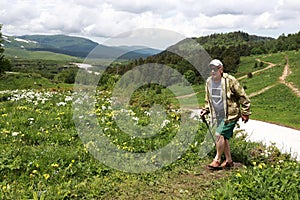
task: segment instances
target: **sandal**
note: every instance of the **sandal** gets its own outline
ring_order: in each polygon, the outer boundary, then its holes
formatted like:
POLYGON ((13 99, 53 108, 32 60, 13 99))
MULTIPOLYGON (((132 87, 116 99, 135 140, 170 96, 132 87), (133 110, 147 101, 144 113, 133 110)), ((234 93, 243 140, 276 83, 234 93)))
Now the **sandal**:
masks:
POLYGON ((213 160, 212 163, 209 164, 208 167, 213 168, 219 168, 220 164, 220 162, 216 160, 213 160))
POLYGON ((234 162, 233 161, 229 162, 230 161, 224 161, 221 165, 222 168, 230 168, 234 166, 234 162))

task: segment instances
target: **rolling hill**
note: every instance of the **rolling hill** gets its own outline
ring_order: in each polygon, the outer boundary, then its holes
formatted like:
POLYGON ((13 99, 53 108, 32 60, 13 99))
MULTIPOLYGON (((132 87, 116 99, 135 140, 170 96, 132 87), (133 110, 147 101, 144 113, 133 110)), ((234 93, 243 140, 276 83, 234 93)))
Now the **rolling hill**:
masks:
POLYGON ((159 50, 146 47, 126 46, 127 47, 121 46, 119 47, 102 45, 88 39, 79 37, 62 35, 34 35, 12 36, 7 36, 3 35, 3 47, 6 49, 22 50, 24 53, 24 50, 29 51, 44 51, 78 57, 84 58, 88 56, 92 50, 93 52, 92 56, 98 58, 109 58, 132 59, 145 58, 151 55, 157 54, 161 51, 159 50))

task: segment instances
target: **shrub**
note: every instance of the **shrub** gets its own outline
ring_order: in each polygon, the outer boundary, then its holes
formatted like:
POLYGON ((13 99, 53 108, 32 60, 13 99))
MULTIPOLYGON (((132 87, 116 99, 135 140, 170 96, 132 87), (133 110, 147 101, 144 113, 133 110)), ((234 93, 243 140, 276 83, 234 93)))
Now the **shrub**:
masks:
POLYGON ((247 75, 248 78, 252 78, 253 76, 253 75, 250 71, 247 75))

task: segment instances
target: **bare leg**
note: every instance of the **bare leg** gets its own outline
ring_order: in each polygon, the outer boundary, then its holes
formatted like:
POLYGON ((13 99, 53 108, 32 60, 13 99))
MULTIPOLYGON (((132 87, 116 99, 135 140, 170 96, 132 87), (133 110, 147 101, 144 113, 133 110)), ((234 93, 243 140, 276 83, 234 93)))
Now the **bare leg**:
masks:
POLYGON ((217 152, 215 158, 213 159, 219 162, 221 161, 221 157, 225 150, 225 141, 226 141, 222 135, 218 135, 220 136, 217 136, 216 148, 217 152))
POLYGON ((224 152, 226 159, 226 161, 231 162, 232 162, 232 159, 230 149, 229 141, 226 139, 225 138, 224 145, 225 143, 224 148, 224 152))

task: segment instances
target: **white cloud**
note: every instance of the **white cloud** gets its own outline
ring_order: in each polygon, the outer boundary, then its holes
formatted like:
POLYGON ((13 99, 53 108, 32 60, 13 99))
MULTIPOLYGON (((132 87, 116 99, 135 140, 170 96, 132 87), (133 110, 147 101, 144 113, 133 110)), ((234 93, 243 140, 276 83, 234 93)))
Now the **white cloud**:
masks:
POLYGON ((71 1, 61 0, 45 1, 47 0, 16 0, 12 1, 1 2, 0 9, 0 21, 3 25, 2 32, 9 35, 38 34, 49 34, 60 33, 95 38, 107 38, 129 31, 139 28, 161 28, 170 30, 190 37, 217 32, 225 32, 239 30, 247 31, 251 34, 256 33, 276 37, 281 34, 287 32, 299 32, 300 19, 298 13, 300 9, 300 2, 297 0, 268 0, 264 1, 250 0, 237 1, 235 0, 212 0, 208 1, 188 0, 105 0, 101 1, 95 0, 75 0, 71 1))
POLYGON ((164 49, 168 47, 185 38, 185 35, 183 35, 177 32, 171 31, 165 29, 153 28, 142 28, 140 29, 135 29, 127 32, 123 32, 123 33, 111 38, 103 43, 105 45, 114 45, 121 46, 119 45, 138 46, 148 46, 148 47, 164 49))
POLYGON ((281 23, 273 17, 271 13, 267 12, 260 14, 255 20, 254 18, 253 24, 255 28, 260 29, 274 29, 279 28, 281 23))
POLYGON ((141 0, 105 0, 105 2, 111 4, 117 10, 128 12, 132 13, 139 14, 150 11, 158 13, 165 13, 170 11, 175 10, 180 1, 176 0, 171 1, 169 0, 141 0))
POLYGON ((300 4, 299 0, 282 0, 278 2, 278 8, 280 8, 287 11, 294 11, 299 12, 300 8, 300 4))

